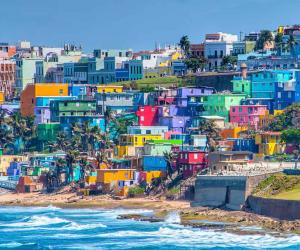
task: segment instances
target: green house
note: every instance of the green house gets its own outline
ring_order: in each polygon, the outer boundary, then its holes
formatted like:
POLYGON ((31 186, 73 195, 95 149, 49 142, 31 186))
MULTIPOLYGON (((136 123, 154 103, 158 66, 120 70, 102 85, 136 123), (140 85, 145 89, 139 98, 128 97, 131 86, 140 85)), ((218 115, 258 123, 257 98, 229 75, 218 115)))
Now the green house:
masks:
POLYGON ((220 116, 224 117, 226 122, 230 121, 229 120, 229 115, 230 107, 236 105, 240 105, 240 100, 245 99, 246 95, 242 94, 222 93, 219 94, 215 94, 208 96, 203 105, 205 110, 203 114, 203 115, 214 116, 220 116))
POLYGON ((74 116, 79 117, 94 116, 96 113, 96 102, 93 100, 60 100, 58 101, 54 101, 50 103, 51 117, 51 121, 54 122, 58 122, 60 121, 60 117, 66 116, 70 117, 74 116))
POLYGON ((182 140, 150 140, 146 142, 144 146, 144 151, 145 155, 159 156, 163 156, 164 154, 164 152, 169 152, 171 151, 173 146, 176 145, 182 145, 182 140))
POLYGON ((251 81, 249 80, 243 79, 239 77, 240 78, 235 78, 231 81, 233 85, 233 92, 237 94, 244 94, 248 97, 251 97, 252 87, 251 81))

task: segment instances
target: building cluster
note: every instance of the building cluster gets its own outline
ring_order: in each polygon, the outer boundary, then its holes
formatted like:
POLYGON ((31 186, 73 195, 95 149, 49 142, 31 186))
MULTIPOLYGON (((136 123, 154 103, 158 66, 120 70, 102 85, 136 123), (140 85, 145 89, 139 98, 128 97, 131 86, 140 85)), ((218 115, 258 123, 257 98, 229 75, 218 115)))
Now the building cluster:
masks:
MULTIPOLYGON (((22 42, 18 47, 0 43, 0 84, 2 108, 12 113, 19 111, 23 117, 34 117, 34 123, 37 127, 37 151, 44 152, 49 141, 55 141, 59 132, 64 132, 72 137, 71 125, 87 123, 90 127, 97 126, 104 134, 110 125, 106 112, 110 112, 118 119, 134 119, 133 125, 127 127, 127 132, 119 134, 110 133, 109 137, 114 143, 113 147, 105 150, 108 161, 99 163, 94 157, 87 157, 95 170, 85 177, 85 187, 92 191, 113 192, 117 194, 126 195, 130 187, 138 185, 150 185, 156 179, 165 177, 171 169, 180 171, 184 180, 200 173, 219 173, 237 166, 245 166, 274 155, 292 151, 281 142, 281 133, 263 130, 268 123, 290 105, 300 101, 300 72, 297 65, 299 47, 295 46, 289 53, 281 51, 280 55, 275 56, 270 54, 275 45, 271 42, 265 44, 267 52, 261 55, 253 50, 260 33, 249 33, 242 41, 238 36, 224 33, 206 34, 204 44, 191 44, 190 50, 193 56, 207 58, 207 70, 215 70, 221 66, 223 58, 229 55, 238 56, 238 69, 229 81, 220 82, 217 71, 209 76, 213 83, 196 82, 193 86, 159 86, 148 92, 124 87, 123 81, 135 82, 147 78, 157 78, 158 82, 166 76, 184 76, 187 72, 182 51, 175 46, 169 46, 151 51, 134 52, 130 50, 94 50, 93 55, 84 55, 80 46, 66 45, 62 48, 32 47, 29 42, 22 42), (219 135, 213 152, 208 133, 201 133, 202 124, 213 124, 219 135), (19 94, 19 101, 3 102, 19 94)), ((66 157, 65 151, 54 153, 33 153, 25 156, 0 155, 0 174, 18 182, 17 188, 18 192, 29 192, 41 189, 47 182, 44 173, 56 167, 57 160, 66 157)), ((300 41, 300 26, 278 28, 278 33, 283 33, 283 41, 292 34, 300 41)), ((83 174, 79 163, 75 166, 71 177, 66 175, 64 181, 79 181, 83 174)))

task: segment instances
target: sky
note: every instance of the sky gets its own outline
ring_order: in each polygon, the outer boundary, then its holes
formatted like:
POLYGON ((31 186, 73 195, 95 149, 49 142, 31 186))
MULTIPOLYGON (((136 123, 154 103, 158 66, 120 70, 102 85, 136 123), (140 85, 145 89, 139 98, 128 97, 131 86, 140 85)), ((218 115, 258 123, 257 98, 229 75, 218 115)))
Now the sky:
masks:
POLYGON ((177 43, 182 35, 188 35, 192 43, 200 43, 206 33, 223 32, 239 34, 240 31, 244 33, 266 29, 275 30, 277 26, 282 25, 300 23, 299 13, 300 5, 300 0, 171 0, 2 0, 0 7, 0 42, 16 43, 21 40, 29 40, 33 45, 56 46, 61 46, 65 43, 81 44, 85 52, 91 52, 94 48, 101 49, 124 49, 131 48, 135 50, 152 49, 158 44, 162 45, 177 43))

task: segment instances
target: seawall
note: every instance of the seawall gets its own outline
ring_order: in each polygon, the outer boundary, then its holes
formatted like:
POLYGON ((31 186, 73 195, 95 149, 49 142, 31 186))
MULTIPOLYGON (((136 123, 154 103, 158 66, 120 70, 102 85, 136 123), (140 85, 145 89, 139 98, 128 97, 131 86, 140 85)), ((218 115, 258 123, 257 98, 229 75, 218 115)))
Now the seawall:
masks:
POLYGON ((247 205, 249 209, 255 213, 262 215, 279 219, 284 220, 295 220, 300 219, 300 200, 288 200, 272 199, 257 197, 250 195, 247 200, 247 205))

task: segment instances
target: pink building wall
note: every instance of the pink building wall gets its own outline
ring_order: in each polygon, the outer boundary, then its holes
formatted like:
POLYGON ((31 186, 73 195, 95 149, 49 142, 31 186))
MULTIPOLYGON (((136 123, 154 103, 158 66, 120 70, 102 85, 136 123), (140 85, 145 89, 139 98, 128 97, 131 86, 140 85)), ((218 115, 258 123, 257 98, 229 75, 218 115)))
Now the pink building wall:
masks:
POLYGON ((229 116, 230 114, 230 122, 238 124, 240 126, 253 126, 256 130, 258 127, 259 121, 259 117, 260 115, 264 115, 267 110, 267 106, 263 105, 239 105, 237 106, 231 106, 229 116))

